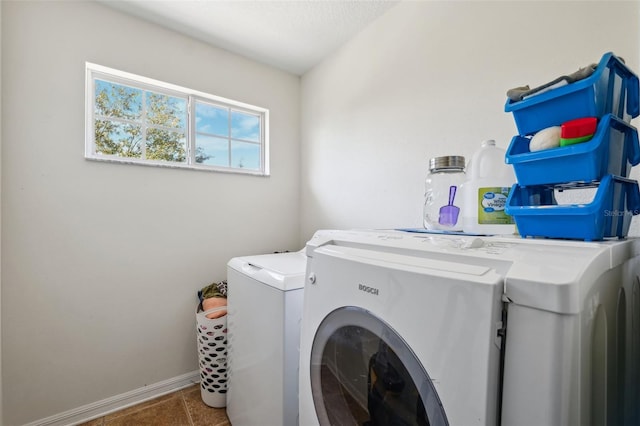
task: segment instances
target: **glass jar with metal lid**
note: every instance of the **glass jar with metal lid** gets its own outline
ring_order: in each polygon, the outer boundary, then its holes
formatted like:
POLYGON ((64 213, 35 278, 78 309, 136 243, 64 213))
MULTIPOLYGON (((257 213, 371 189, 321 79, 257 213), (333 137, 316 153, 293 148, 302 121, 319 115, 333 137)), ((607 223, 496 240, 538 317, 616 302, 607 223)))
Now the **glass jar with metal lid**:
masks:
POLYGON ((461 156, 443 156, 429 159, 429 173, 425 181, 425 195, 423 215, 423 224, 426 229, 433 230, 439 230, 462 231, 462 217, 460 213, 461 198, 458 193, 460 186, 465 180, 465 158, 461 156))

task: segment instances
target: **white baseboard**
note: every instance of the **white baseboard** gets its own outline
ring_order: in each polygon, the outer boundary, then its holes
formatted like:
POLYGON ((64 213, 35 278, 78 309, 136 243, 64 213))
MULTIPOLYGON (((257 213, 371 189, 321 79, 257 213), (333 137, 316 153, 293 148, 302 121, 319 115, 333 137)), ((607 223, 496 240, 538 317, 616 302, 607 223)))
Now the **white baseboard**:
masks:
POLYGON ((118 395, 61 413, 39 420, 29 423, 23 426, 67 426, 79 424, 149 400, 187 387, 192 385, 200 381, 200 375, 199 371, 194 371, 186 374, 153 384, 118 395))

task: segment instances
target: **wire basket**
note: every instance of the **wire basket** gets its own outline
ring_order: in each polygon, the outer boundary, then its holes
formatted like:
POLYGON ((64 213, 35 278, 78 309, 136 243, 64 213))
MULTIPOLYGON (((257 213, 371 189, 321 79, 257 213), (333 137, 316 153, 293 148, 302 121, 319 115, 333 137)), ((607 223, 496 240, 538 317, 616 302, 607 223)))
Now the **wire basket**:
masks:
POLYGON ((204 311, 196 310, 198 358, 199 357, 201 397, 204 403, 210 407, 221 408, 226 407, 227 379, 227 315, 216 318, 206 318, 209 314, 228 309, 224 306, 204 311))

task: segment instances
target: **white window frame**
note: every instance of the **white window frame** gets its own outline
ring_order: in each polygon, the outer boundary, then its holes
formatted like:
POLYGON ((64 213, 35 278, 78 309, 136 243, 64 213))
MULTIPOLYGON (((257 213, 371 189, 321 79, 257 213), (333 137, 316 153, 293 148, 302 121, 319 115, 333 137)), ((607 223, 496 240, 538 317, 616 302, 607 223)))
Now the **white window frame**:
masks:
MULTIPOLYGON (((269 110, 267 109, 152 79, 99 65, 87 62, 86 67, 85 112, 86 116, 85 125, 85 158, 89 160, 174 168, 181 168, 231 173, 235 173, 264 176, 270 176, 269 153, 269 110), (116 83, 145 91, 150 91, 187 100, 186 134, 187 152, 187 159, 184 163, 107 155, 96 153, 95 136, 95 79, 116 83), (227 167, 197 163, 195 161, 196 142, 195 103, 204 103, 259 117, 260 121, 260 134, 258 142, 235 139, 229 135, 229 144, 233 140, 255 143, 261 147, 260 154, 261 167, 257 169, 247 169, 231 166, 227 167)), ((145 150, 144 143, 141 150, 145 150)))

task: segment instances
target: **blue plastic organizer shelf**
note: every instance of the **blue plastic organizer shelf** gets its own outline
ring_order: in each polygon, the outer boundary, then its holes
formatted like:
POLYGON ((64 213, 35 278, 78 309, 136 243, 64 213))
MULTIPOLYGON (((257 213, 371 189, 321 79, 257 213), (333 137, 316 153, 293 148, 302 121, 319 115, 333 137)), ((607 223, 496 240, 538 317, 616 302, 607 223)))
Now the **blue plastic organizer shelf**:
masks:
POLYGON ((601 179, 605 175, 611 174, 623 177, 628 177, 632 166, 640 164, 640 148, 637 129, 612 114, 607 114, 599 121, 597 130, 593 137, 590 141, 567 146, 554 148, 533 152, 529 151, 530 138, 522 136, 513 137, 505 157, 506 163, 513 165, 518 184, 523 186, 575 182, 588 182, 601 179))
MULTIPOLYGON (((558 205, 555 196, 555 189, 553 185, 544 185, 525 187, 515 184, 507 201, 506 212, 513 216, 520 235, 524 237, 539 237, 573 239, 595 241, 610 237, 622 238, 627 235, 632 217, 640 212, 640 192, 637 181, 607 174, 599 183, 592 183, 598 187, 591 203, 581 204, 558 205)), ((570 190, 570 186, 562 189, 570 190)))
POLYGON ((512 114, 520 135, 530 135, 545 128, 558 125, 571 120, 584 117, 593 117, 600 118, 608 114, 612 114, 626 122, 640 115, 640 105, 639 98, 640 86, 638 78, 617 56, 610 52, 603 55, 595 71, 588 77, 582 80, 535 95, 520 101, 507 100, 504 109, 512 114))

